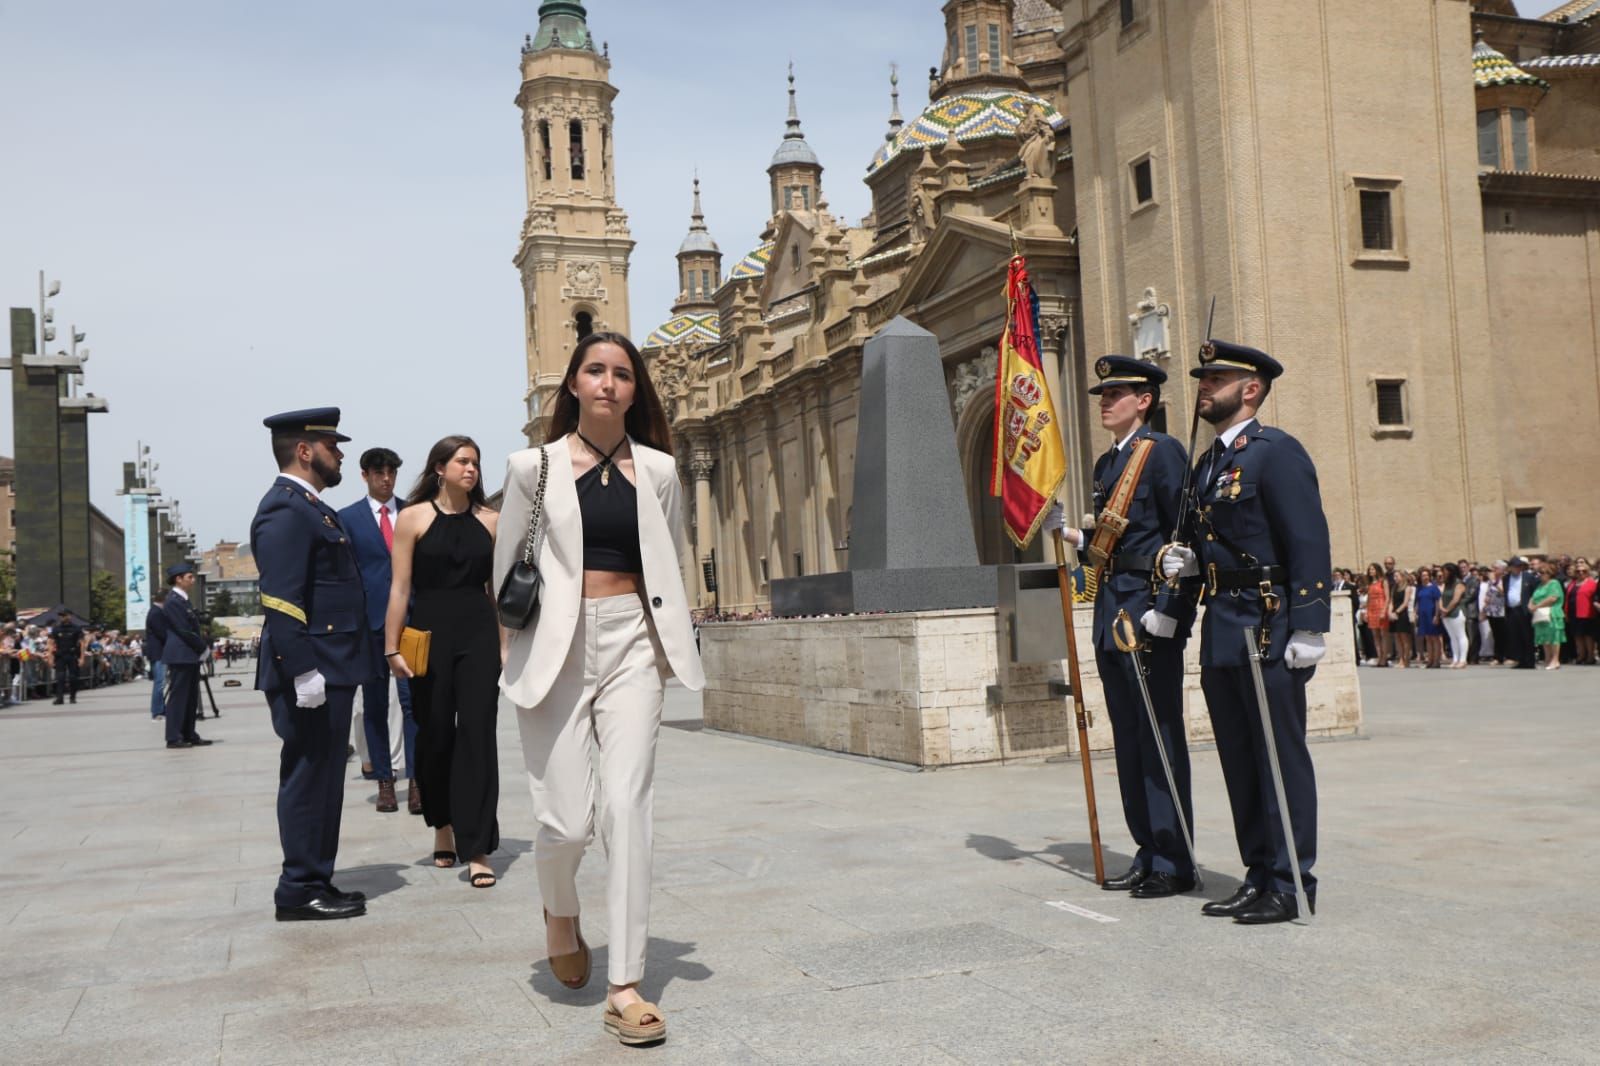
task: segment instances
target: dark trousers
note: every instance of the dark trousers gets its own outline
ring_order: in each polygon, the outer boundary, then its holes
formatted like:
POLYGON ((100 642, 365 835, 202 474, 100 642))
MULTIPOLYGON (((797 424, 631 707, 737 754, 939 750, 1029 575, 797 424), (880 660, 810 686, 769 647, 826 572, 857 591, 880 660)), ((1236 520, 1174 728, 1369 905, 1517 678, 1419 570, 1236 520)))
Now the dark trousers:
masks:
POLYGON ((1503 629, 1507 639, 1508 651, 1501 657, 1513 660, 1518 667, 1530 668, 1534 667, 1536 656, 1531 613, 1524 605, 1515 608, 1507 607, 1503 629))
MULTIPOLYGON (((1251 669, 1247 666, 1202 667, 1201 678, 1213 726, 1247 882, 1267 891, 1293 892, 1294 884, 1251 669)), ((1306 739, 1306 687, 1316 668, 1289 670, 1281 660, 1261 664, 1302 879, 1308 895, 1315 892, 1316 878, 1311 872, 1316 856, 1317 799, 1314 772, 1306 739)))
POLYGON ((280 841, 284 858, 274 900, 278 907, 295 907, 330 894, 342 814, 346 749, 356 687, 329 685, 325 704, 315 708, 297 708, 293 689, 265 692, 275 730, 281 741, 277 807, 280 841))
POLYGON ((453 827, 457 855, 464 860, 497 850, 498 759, 496 737, 498 702, 498 641, 492 634, 466 642, 467 647, 454 649, 439 639, 440 629, 435 629, 428 674, 411 680, 413 706, 419 731, 414 779, 421 789, 425 823, 432 828, 453 827))
POLYGON ((1478 615, 1474 614, 1466 618, 1467 632, 1467 642, 1468 646, 1466 659, 1469 664, 1477 664, 1481 649, 1481 632, 1478 615))
POLYGON ((1509 660, 1510 656, 1508 648, 1509 638, 1505 621, 1503 617, 1489 617, 1489 621, 1491 637, 1493 642, 1493 657, 1497 663, 1509 660))
POLYGON ((195 738, 199 701, 199 664, 166 664, 165 719, 165 734, 168 744, 195 738))
MULTIPOLYGON (((1148 714, 1139 689, 1132 655, 1097 647, 1096 659, 1113 730, 1119 786, 1126 823, 1138 849, 1134 863, 1144 870, 1191 878, 1194 874, 1148 714)), ((1193 826, 1189 761, 1182 708, 1183 644, 1175 639, 1152 639, 1152 648, 1141 654, 1147 671, 1146 678, 1186 820, 1193 826)))
POLYGON ((150 667, 152 683, 152 688, 150 705, 152 719, 164 716, 165 702, 165 666, 159 659, 151 662, 150 667))
MULTIPOLYGON (((392 743, 389 726, 389 678, 385 667, 385 676, 365 683, 361 686, 363 707, 363 730, 366 738, 368 755, 373 768, 372 777, 378 781, 393 780, 397 775, 391 759, 392 743)), ((396 685, 402 711, 403 753, 405 760, 405 776, 412 779, 416 776, 415 748, 418 729, 413 712, 410 683, 402 678, 396 685)), ((382 647, 383 634, 380 630, 375 636, 375 646, 382 647)))
POLYGON ((54 665, 55 679, 54 684, 55 698, 58 703, 69 697, 75 703, 77 690, 79 686, 78 665, 75 659, 58 661, 54 665))

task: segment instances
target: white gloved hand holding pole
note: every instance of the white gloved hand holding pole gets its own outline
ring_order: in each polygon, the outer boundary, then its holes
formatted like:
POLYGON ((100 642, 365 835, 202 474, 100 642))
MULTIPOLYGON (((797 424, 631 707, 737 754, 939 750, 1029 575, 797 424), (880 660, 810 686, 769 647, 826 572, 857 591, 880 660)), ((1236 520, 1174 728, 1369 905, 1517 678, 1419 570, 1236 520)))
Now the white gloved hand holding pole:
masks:
POLYGON ((1139 623, 1142 629, 1152 637, 1169 638, 1175 634, 1177 623, 1176 619, 1153 609, 1146 611, 1140 618, 1139 623))
POLYGON ((1315 666, 1327 653, 1323 634, 1302 630, 1295 630, 1291 635, 1285 650, 1284 662, 1289 669, 1302 669, 1315 666))
POLYGON ((326 682, 321 672, 315 669, 297 676, 294 680, 297 707, 309 709, 322 706, 326 701, 326 682))
POLYGON ((1166 546, 1163 552, 1161 565, 1164 578, 1170 581, 1180 577, 1193 576, 1199 573, 1197 558, 1192 549, 1179 544, 1171 544, 1166 546))

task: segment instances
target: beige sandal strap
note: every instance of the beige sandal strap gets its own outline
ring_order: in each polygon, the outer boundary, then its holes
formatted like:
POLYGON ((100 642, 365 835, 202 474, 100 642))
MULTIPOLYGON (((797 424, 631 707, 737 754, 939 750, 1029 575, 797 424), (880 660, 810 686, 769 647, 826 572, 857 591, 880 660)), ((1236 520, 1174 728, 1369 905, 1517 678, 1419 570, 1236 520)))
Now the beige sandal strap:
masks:
MULTIPOLYGON (((659 1007, 652 1003, 642 1001, 637 1003, 630 1004, 622 1008, 619 1013, 624 1023, 631 1026, 650 1027, 665 1023, 659 1007), (640 1019, 647 1016, 652 1017, 657 1020, 649 1023, 642 1023, 640 1019)), ((617 1009, 613 1003, 613 1010, 617 1009)))

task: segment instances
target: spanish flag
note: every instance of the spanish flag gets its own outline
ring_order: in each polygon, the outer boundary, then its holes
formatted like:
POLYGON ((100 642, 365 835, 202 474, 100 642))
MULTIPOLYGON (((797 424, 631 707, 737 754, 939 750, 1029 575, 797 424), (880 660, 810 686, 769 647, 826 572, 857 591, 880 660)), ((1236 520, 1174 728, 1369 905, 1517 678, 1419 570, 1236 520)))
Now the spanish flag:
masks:
POLYGON ((1042 367, 1038 344, 1038 299, 1030 283, 1023 256, 1014 254, 1009 263, 1007 282, 1008 318, 1001 343, 995 394, 994 463, 991 494, 1001 498, 1001 508, 1008 536, 1019 549, 1028 548, 1064 479, 1066 470, 1065 455, 1048 381, 1042 367))

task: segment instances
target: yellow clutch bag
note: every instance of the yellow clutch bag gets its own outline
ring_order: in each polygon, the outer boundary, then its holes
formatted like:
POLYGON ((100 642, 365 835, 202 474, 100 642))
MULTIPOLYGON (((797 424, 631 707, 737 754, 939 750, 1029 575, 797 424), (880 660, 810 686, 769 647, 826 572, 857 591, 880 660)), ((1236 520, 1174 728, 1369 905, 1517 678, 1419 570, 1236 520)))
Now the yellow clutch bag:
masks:
POLYGON ((414 677, 426 677, 431 643, 431 631, 425 631, 405 626, 400 636, 397 649, 414 677))

